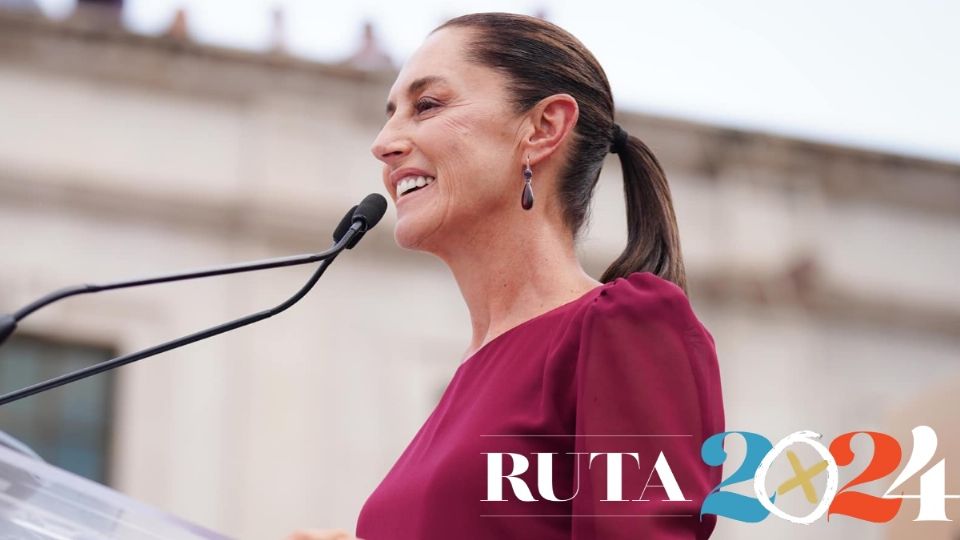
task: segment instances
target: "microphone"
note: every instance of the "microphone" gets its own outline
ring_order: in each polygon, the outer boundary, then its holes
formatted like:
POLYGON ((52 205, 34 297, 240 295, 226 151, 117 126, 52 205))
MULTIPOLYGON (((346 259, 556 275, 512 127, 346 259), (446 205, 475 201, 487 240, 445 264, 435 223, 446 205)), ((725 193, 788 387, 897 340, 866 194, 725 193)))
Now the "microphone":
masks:
POLYGON ((353 221, 364 221, 364 232, 374 227, 380 220, 385 213, 387 208, 387 202, 385 198, 378 194, 371 194, 363 199, 356 209, 353 215, 353 221))
POLYGON ((386 210, 386 199, 378 194, 371 194, 364 198, 360 205, 353 206, 342 218, 333 235, 336 245, 326 252, 270 259, 143 279, 137 279, 102 285, 88 284, 64 288, 47 295, 10 314, 0 316, 0 345, 16 330, 17 323, 32 313, 48 305, 72 296, 110 290, 177 281, 312 263, 335 255, 343 249, 355 246, 364 233, 377 223, 386 210), (340 242, 352 228, 351 235, 341 247, 340 242))
POLYGON ((346 246, 347 249, 352 249, 364 234, 368 230, 373 228, 379 221, 385 213, 387 206, 387 202, 385 198, 378 194, 371 194, 363 199, 360 204, 353 208, 352 223, 362 223, 362 226, 357 234, 346 246))
POLYGON ((354 205, 340 221, 333 234, 333 238, 335 242, 339 242, 353 223, 353 216, 359 205, 354 205))
POLYGON ((328 267, 343 250, 352 248, 366 232, 376 225, 385 213, 387 205, 385 198, 378 194, 370 194, 346 213, 333 233, 334 245, 320 253, 270 259, 150 278, 124 281, 102 285, 83 285, 65 288, 46 295, 11 314, 0 317, 0 344, 13 333, 19 321, 41 308, 67 297, 109 290, 132 287, 304 264, 320 261, 320 265, 304 286, 288 299, 275 307, 136 352, 109 360, 0 396, 0 406, 8 403, 142 359, 266 319, 284 311, 297 302, 310 291, 328 267))

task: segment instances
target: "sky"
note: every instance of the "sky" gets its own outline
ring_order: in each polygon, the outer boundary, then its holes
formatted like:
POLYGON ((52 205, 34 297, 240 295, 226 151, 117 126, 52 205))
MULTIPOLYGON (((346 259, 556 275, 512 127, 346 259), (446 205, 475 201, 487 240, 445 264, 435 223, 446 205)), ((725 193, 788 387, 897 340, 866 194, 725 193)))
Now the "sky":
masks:
MULTIPOLYGON (((570 31, 592 51, 606 71, 620 109, 960 163, 960 2, 949 0, 670 0, 512 1, 428 0, 126 0, 125 24, 134 32, 157 35, 168 26, 177 7, 186 7, 191 33, 198 42, 262 51, 269 44, 271 12, 278 5, 285 13, 288 49, 294 54, 320 61, 337 61, 352 51, 358 43, 362 21, 371 20, 383 44, 400 66, 439 22, 459 14, 479 11, 544 12, 549 20, 570 31)), ((70 13, 76 0, 37 0, 43 9, 54 18, 70 13)))

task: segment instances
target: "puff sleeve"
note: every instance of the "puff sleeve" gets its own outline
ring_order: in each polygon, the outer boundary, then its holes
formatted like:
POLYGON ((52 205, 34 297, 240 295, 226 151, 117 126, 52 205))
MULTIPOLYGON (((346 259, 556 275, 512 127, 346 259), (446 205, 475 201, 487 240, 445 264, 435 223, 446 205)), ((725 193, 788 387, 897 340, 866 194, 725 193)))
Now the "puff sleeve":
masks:
POLYGON ((718 364, 712 337, 694 315, 683 291, 672 283, 645 272, 619 279, 597 296, 584 314, 576 370, 575 452, 579 453, 579 491, 572 504, 572 539, 700 539, 709 537, 717 523, 714 515, 699 517, 704 496, 721 480, 721 469, 707 466, 700 458, 700 447, 706 438, 725 429, 718 364), (622 469, 620 491, 607 475, 608 468, 615 467, 618 460, 622 469), (661 453, 676 482, 671 482, 654 467, 661 453))

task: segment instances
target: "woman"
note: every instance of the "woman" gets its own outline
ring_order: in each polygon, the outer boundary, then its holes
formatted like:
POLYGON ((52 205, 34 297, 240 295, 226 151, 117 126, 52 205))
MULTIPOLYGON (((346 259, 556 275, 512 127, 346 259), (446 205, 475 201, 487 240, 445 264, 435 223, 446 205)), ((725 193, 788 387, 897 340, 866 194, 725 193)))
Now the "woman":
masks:
MULTIPOLYGON (((707 538, 714 528, 715 516, 699 516, 700 503, 720 481, 720 470, 703 465, 698 452, 705 437, 724 430, 719 376, 712 338, 692 313, 685 295, 685 275, 669 189, 662 170, 647 146, 614 124, 614 104, 605 72, 579 41, 559 27, 534 17, 486 12, 454 18, 433 31, 401 71, 388 96, 386 122, 371 150, 384 164, 383 181, 397 208, 396 240, 402 247, 430 252, 449 265, 469 309, 473 333, 463 361, 432 414, 362 509, 356 533, 365 540, 530 538, 534 539, 707 538), (597 282, 581 268, 574 251, 606 153, 617 153, 623 169, 629 231, 626 249, 597 282)), ((293 538, 316 539, 352 538, 344 532, 303 531, 293 538)))

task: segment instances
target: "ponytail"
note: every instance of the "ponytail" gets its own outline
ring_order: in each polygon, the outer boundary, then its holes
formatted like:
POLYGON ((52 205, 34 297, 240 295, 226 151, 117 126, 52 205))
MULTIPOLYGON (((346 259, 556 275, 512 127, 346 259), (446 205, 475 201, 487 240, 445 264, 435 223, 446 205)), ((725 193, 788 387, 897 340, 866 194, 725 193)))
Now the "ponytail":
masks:
POLYGON ((623 173, 628 235, 626 248, 602 275, 600 281, 606 283, 635 272, 647 271, 674 283, 686 292, 686 279, 677 225, 670 192, 666 177, 659 163, 647 145, 636 137, 628 136, 618 153, 623 173))

